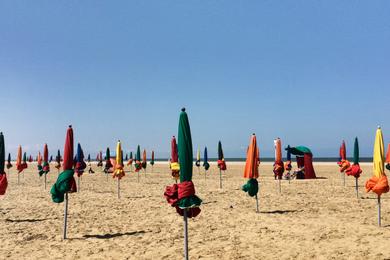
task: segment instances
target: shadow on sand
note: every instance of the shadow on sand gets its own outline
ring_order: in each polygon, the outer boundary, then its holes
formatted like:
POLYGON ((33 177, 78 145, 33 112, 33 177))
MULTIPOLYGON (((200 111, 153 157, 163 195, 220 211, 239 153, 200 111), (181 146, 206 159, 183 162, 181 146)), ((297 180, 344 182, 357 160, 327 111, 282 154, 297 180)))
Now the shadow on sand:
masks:
POLYGON ((285 214, 299 212, 298 210, 275 210, 273 211, 260 211, 260 213, 269 214, 285 214))
POLYGON ((100 235, 99 234, 95 235, 84 235, 83 238, 92 238, 103 239, 107 239, 124 236, 130 236, 134 235, 143 234, 147 232, 143 230, 140 231, 137 231, 121 233, 106 234, 100 235))
POLYGON ((29 222, 31 223, 44 221, 49 219, 46 218, 44 219, 16 219, 12 220, 14 219, 8 219, 8 218, 4 220, 7 222, 18 223, 25 222, 29 222))

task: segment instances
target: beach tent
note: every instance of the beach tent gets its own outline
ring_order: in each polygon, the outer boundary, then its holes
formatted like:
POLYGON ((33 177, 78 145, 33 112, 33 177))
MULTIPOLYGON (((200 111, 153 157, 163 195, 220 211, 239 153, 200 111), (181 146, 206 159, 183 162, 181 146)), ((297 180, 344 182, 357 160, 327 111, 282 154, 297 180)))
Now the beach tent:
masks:
POLYGON ((305 169, 305 179, 311 179, 316 178, 316 176, 313 165, 313 157, 312 153, 310 149, 304 146, 300 146, 292 147, 288 146, 285 150, 296 156, 298 168, 304 167, 305 169))

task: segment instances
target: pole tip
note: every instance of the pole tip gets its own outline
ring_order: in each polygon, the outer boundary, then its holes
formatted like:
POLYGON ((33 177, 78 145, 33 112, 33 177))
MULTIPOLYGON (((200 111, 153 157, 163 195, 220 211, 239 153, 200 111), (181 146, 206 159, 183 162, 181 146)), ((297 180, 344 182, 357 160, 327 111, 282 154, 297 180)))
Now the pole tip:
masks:
POLYGON ((183 112, 185 112, 185 108, 184 107, 180 110, 183 112))
POLYGON ((70 128, 72 128, 72 125, 67 126, 70 128))

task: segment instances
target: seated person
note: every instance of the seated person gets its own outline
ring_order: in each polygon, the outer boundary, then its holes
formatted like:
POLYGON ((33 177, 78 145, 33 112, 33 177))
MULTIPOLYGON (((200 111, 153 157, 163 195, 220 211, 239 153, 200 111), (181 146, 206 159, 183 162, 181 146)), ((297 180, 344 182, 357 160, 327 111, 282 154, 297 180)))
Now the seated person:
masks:
POLYGON ((299 168, 295 171, 294 172, 296 176, 296 179, 305 179, 304 167, 300 167, 302 168, 299 168))

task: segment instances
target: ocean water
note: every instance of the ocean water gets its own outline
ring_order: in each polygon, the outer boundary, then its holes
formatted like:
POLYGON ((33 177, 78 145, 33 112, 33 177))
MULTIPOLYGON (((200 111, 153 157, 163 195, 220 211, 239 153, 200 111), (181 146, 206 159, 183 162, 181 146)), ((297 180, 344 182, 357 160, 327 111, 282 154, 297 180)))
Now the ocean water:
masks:
MULTIPOLYGON (((314 157, 313 160, 315 162, 334 162, 336 163, 339 159, 340 158, 332 157, 314 157)), ((244 161, 247 159, 245 158, 225 158, 225 160, 226 162, 233 161, 239 162, 244 161)), ((361 159, 360 157, 360 162, 372 162, 373 158, 371 157, 362 157, 361 159)), ((274 158, 260 158, 261 161, 266 162, 273 162, 274 160, 274 158)), ((156 159, 156 161, 168 161, 168 158, 164 158, 166 159, 156 159)), ((209 158, 209 161, 216 161, 219 159, 215 158, 209 158)), ((347 158, 348 160, 352 162, 353 158, 347 158)), ((295 157, 293 155, 292 160, 295 161, 295 157)), ((287 158, 283 158, 283 161, 287 160, 285 159, 287 158)), ((203 161, 203 158, 200 160, 203 161)))

